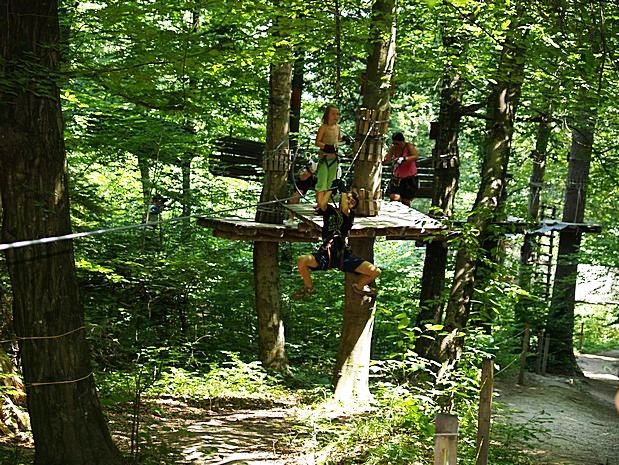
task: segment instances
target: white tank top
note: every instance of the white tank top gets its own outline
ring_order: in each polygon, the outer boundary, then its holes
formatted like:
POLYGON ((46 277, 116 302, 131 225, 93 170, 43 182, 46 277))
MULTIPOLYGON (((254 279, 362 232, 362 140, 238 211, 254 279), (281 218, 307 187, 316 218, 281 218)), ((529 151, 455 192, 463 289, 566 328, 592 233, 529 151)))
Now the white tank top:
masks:
POLYGON ((332 145, 337 148, 339 144, 340 127, 338 124, 332 125, 323 124, 324 130, 322 142, 328 145, 332 145))

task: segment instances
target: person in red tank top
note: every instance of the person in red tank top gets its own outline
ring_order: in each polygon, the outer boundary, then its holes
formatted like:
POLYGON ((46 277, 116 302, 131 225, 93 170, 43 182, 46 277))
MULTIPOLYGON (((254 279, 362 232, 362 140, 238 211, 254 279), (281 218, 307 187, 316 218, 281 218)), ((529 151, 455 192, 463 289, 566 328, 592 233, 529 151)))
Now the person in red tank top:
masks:
POLYGON ((416 162, 419 158, 416 148, 412 144, 405 141, 404 135, 400 132, 395 132, 392 137, 392 146, 383 163, 384 164, 393 163, 393 174, 388 189, 388 194, 391 201, 399 201, 408 206, 409 206, 418 189, 417 167, 416 162))

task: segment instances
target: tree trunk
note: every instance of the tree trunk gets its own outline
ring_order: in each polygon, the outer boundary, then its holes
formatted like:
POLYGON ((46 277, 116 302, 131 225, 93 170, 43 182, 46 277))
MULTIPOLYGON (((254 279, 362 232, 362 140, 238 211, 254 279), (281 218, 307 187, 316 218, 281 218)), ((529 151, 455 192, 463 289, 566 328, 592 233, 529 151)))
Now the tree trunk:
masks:
MULTIPOLYGON (((457 59, 446 64, 443 73, 443 84, 441 92, 439 116, 436 133, 431 135, 436 138, 435 147, 432 154, 434 171, 434 187, 432 201, 433 215, 448 218, 452 215, 454 201, 458 186, 459 168, 458 134, 462 112, 461 101, 464 83, 455 63, 464 54, 466 40, 461 34, 444 32, 443 46, 457 59)), ((448 244, 444 241, 431 241, 427 245, 421 284, 420 311, 417 316, 416 325, 422 332, 415 344, 415 350, 421 357, 430 358, 436 351, 436 331, 424 329, 426 324, 438 324, 442 322, 443 304, 441 297, 444 287, 448 253, 448 244)))
MULTIPOLYGON (((584 22, 590 23, 590 27, 584 29, 580 38, 581 44, 581 67, 577 70, 579 78, 583 80, 574 111, 574 124, 572 128, 572 142, 569 157, 563 215, 563 221, 570 223, 582 223, 584 219, 587 189, 598 106, 602 92, 604 65, 608 49, 605 42, 605 22, 602 11, 587 5, 576 4, 577 11, 584 22)), ((551 372, 570 375, 582 373, 575 359, 573 348, 574 314, 579 247, 581 240, 581 234, 577 228, 566 228, 560 232, 559 247, 552 298, 546 328, 546 333, 550 340, 549 356, 547 370, 551 372)))
MULTIPOLYGON (((185 218, 181 225, 181 239, 183 243, 188 243, 191 239, 192 226, 190 216, 192 214, 193 198, 191 186, 192 163, 196 155, 195 149, 192 147, 189 151, 185 152, 179 160, 181 168, 182 178, 182 216, 185 218)), ((193 77, 187 76, 185 72, 187 65, 187 49, 189 41, 196 38, 200 25, 200 14, 197 9, 193 9, 191 15, 191 21, 187 39, 183 62, 183 71, 182 78, 184 106, 187 106, 187 93, 193 96, 197 88, 197 80, 193 77)), ((189 114, 185 114, 184 131, 192 136, 192 144, 194 143, 196 132, 195 122, 189 114)))
MULTIPOLYGON (((286 369, 288 364, 285 352, 284 324, 281 318, 281 298, 278 255, 279 249, 278 243, 262 242, 255 242, 253 254, 255 291, 258 323, 260 359, 265 367, 278 370, 286 369)), ((260 202, 267 202, 276 199, 284 199, 287 194, 287 179, 290 166, 290 156, 288 139, 289 129, 292 67, 289 61, 271 65, 269 110, 267 128, 267 138, 264 159, 266 171, 260 202)), ((281 223, 283 218, 281 207, 276 204, 259 207, 256 217, 257 222, 281 223)))
POLYGON ((139 150, 137 154, 138 167, 140 174, 140 182, 142 190, 142 194, 144 217, 147 218, 148 214, 148 210, 151 203, 152 194, 151 190, 151 186, 150 167, 149 158, 145 151, 139 150))
POLYGON ((193 199, 191 187, 191 164, 195 155, 192 151, 184 154, 183 159, 179 162, 181 163, 182 181, 182 215, 184 218, 181 228, 181 239, 183 244, 187 244, 191 239, 191 219, 189 218, 192 213, 192 209, 193 199))
MULTIPOLYGON (((334 373, 335 399, 342 402, 366 402, 369 398, 369 368, 372 333, 374 323, 375 297, 362 297, 352 292, 352 285, 357 279, 347 272, 345 289, 345 306, 341 341, 334 373)), ((395 54, 395 36, 396 32, 394 18, 395 0, 378 0, 373 4, 371 32, 373 48, 367 63, 365 88, 363 96, 363 107, 375 111, 374 115, 378 118, 387 118, 389 110, 389 99, 395 54)), ((380 196, 381 165, 385 133, 366 139, 366 133, 361 129, 364 122, 357 120, 356 148, 365 139, 366 145, 359 150, 361 155, 355 161, 355 174, 353 184, 353 190, 367 193, 365 204, 360 203, 357 214, 369 213, 371 208, 378 208, 377 200, 380 196)), ((351 240, 352 252, 367 260, 373 260, 374 238, 351 240)), ((387 124, 377 123, 374 128, 379 131, 386 131, 387 124)))
MULTIPOLYGON (((74 263, 72 242, 66 241, 9 250, 5 253, 13 292, 14 330, 18 336, 27 396, 27 402, 35 445, 35 465, 112 465, 121 463, 120 455, 113 444, 98 401, 85 335, 83 309, 80 303, 74 263)), ((7 242, 67 234, 71 231, 65 167, 65 153, 59 91, 54 81, 58 66, 59 31, 56 1, 41 2, 32 0, 2 0, 0 4, 0 13, 3 73, 6 91, 0 97, 0 188, 3 208, 2 239, 7 242)))
MULTIPOLYGON (((568 228, 561 231, 559 237, 559 249, 552 298, 546 328, 546 332, 551 341, 547 371, 569 375, 581 373, 575 358, 573 350, 574 310, 579 248, 582 234, 575 228, 568 228)), ((593 143, 595 108, 591 104, 590 111, 572 131, 572 143, 570 153, 563 216, 563 222, 580 223, 584 220, 586 194, 593 143)))
POLYGON ((515 116, 523 79, 526 47, 526 35, 517 22, 512 22, 504 45, 495 85, 488 102, 488 135, 485 144, 485 153, 481 176, 481 185, 472 211, 468 219, 465 235, 469 235, 460 245, 456 258, 455 272, 445 317, 445 328, 447 335, 441 340, 438 357, 438 361, 454 361, 459 358, 464 344, 464 330, 469 319, 471 299, 474 287, 479 251, 489 238, 491 232, 489 227, 495 219, 502 203, 515 116))

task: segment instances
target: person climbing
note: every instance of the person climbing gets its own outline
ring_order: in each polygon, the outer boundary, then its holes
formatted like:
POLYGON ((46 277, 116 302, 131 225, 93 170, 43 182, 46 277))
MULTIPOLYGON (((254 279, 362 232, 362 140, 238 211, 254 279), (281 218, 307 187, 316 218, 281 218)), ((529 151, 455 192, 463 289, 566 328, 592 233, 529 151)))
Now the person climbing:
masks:
POLYGON ((382 164, 393 163, 392 174, 387 193, 392 201, 399 201, 408 206, 410 206, 412 200, 417 192, 419 184, 417 176, 417 169, 416 162, 419 158, 416 148, 410 143, 405 142, 405 136, 400 132, 395 132, 392 137, 392 146, 385 159, 382 164))
POLYGON ((299 204, 301 197, 305 196, 310 189, 315 189, 317 181, 316 174, 318 167, 318 158, 312 157, 308 162, 296 175, 296 187, 290 200, 290 204, 299 204))
POLYGON ((323 218, 322 237, 323 243, 313 254, 300 256, 297 260, 298 271, 303 281, 303 287, 294 293, 292 297, 299 300, 314 294, 314 289, 310 271, 321 271, 336 268, 346 272, 350 272, 360 275, 359 279, 353 285, 353 291, 358 294, 365 295, 375 295, 375 290, 369 286, 381 273, 380 269, 372 263, 352 254, 348 242, 348 237, 354 221, 354 210, 358 203, 358 195, 354 192, 347 192, 341 180, 335 180, 334 187, 341 191, 339 209, 329 203, 321 210, 323 218))
POLYGON ((317 172, 316 197, 319 210, 325 210, 331 196, 330 188, 337 175, 339 164, 337 151, 339 143, 344 140, 338 121, 340 113, 337 107, 333 105, 327 105, 324 112, 321 125, 317 134, 315 143, 319 149, 319 159, 317 172))
POLYGON ((151 203, 148 208, 145 222, 148 224, 154 224, 158 223, 159 219, 159 215, 164 211, 167 199, 163 197, 159 194, 155 194, 151 199, 151 203))

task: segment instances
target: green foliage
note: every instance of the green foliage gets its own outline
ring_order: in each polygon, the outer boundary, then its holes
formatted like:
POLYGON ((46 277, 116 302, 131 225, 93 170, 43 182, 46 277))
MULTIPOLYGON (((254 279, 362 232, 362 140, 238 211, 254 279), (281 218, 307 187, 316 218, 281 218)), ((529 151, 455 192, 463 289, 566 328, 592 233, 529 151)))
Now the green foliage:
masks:
MULTIPOLYGON (((480 378, 478 363, 482 354, 478 352, 467 352, 463 358, 462 362, 440 389, 424 383, 395 384, 386 380, 393 372, 393 367, 383 364, 373 372, 382 379, 373 385, 374 397, 370 408, 353 416, 337 416, 337 408, 329 403, 316 404, 307 416, 306 426, 312 433, 310 439, 305 442, 304 447, 313 451, 320 464, 360 463, 367 464, 417 464, 432 462, 434 441, 434 416, 441 411, 440 399, 456 393, 453 413, 459 417, 458 459, 460 463, 475 464, 478 397, 480 378), (455 391, 450 388, 451 384, 459 386, 455 391)), ((515 446, 525 444, 543 431, 543 418, 526 426, 509 426, 505 409, 496 420, 490 452, 490 462, 505 465, 523 465, 533 463, 515 446)))
POLYGON ((258 399, 267 400, 286 395, 280 381, 265 371, 258 362, 245 363, 234 353, 222 353, 222 359, 229 359, 220 364, 214 363, 202 366, 200 371, 190 371, 174 366, 161 355, 162 349, 149 349, 136 362, 136 371, 132 374, 121 372, 102 373, 96 378, 103 402, 111 405, 133 401, 138 390, 142 397, 151 398, 170 397, 196 403, 207 405, 215 400, 238 399, 258 399))
MULTIPOLYGON (((61 103, 65 114, 73 228, 79 231, 141 223, 149 196, 157 191, 172 199, 162 216, 165 221, 184 215, 184 207, 208 216, 242 206, 231 214, 252 217, 260 185, 212 176, 214 138, 229 135, 265 140, 269 65, 282 47, 305 59, 301 136, 311 145, 324 102, 335 102, 342 108, 344 130, 351 135, 367 53, 370 1, 339 1, 342 27, 341 56, 336 55, 333 3, 297 0, 278 4, 250 1, 102 1, 61 3, 64 38, 61 103), (183 188, 183 167, 191 167, 191 188, 183 188), (337 66, 341 72, 341 95, 336 97, 335 78, 337 66)), ((294 302, 288 297, 299 284, 294 257, 313 248, 310 244, 283 244, 280 248, 282 308, 292 372, 284 381, 271 377, 254 362, 257 351, 251 244, 215 239, 208 230, 185 222, 167 222, 148 228, 80 239, 75 243, 78 272, 101 393, 109 404, 128 402, 138 393, 199 399, 227 396, 273 396, 283 382, 303 390, 308 402, 326 398, 339 340, 343 299, 342 274, 333 271, 316 276, 317 296, 309 302, 294 302)), ((583 2, 571 2, 555 13, 541 4, 527 12, 530 52, 512 148, 505 212, 526 218, 530 172, 539 116, 550 109, 553 122, 542 202, 561 204, 576 96, 582 88, 593 89, 599 102, 590 185, 587 191, 587 219, 606 224, 603 234, 585 236, 580 258, 612 268, 619 267, 616 200, 619 180, 617 77, 612 50, 617 49, 617 15, 607 10, 604 57, 590 53, 591 10, 582 10, 583 2), (595 83, 583 79, 599 68, 595 83)), ((376 412, 353 424, 354 434, 325 423, 323 440, 335 438, 336 457, 358 447, 367 463, 404 463, 427 459, 431 441, 430 414, 436 411, 437 392, 425 392, 398 384, 428 370, 412 351, 420 330, 415 327, 424 249, 408 241, 376 241, 376 261, 382 269, 373 344, 374 374, 392 382, 376 386, 376 412)), ((464 77, 463 104, 484 103, 517 2, 446 1, 401 2, 400 6, 390 131, 403 130, 423 156, 430 156, 434 144, 426 135, 431 121, 437 120, 439 84, 446 69, 454 69, 464 77)), ((451 248, 466 244, 486 269, 476 290, 471 323, 492 328, 492 336, 472 329, 467 335, 466 368, 443 379, 441 395, 454 395, 463 410, 465 460, 470 460, 478 359, 485 352, 497 353, 499 367, 506 368, 518 354, 520 342, 514 314, 517 302, 528 302, 529 320, 544 322, 546 305, 535 290, 524 291, 515 284, 517 253, 508 253, 503 268, 482 254, 475 225, 467 224, 451 248)), ((462 120, 459 130, 460 180, 455 219, 466 220, 478 189, 486 124, 483 109, 462 120)), ((615 308, 595 308, 585 317, 584 351, 607 348, 618 340, 615 308)), ((508 447, 495 447, 494 463, 521 463, 508 447)), ((504 430, 505 444, 529 433, 524 430, 504 430)), ((7 287, 7 272, 0 272, 0 286, 7 287)), ((417 198, 413 205, 421 210, 427 205, 417 198)))
POLYGON ((599 352, 616 348, 619 337, 619 313, 616 305, 602 305, 598 306, 592 305, 580 305, 577 309, 577 321, 574 334, 575 346, 579 347, 582 340, 582 352, 591 353, 599 352))

